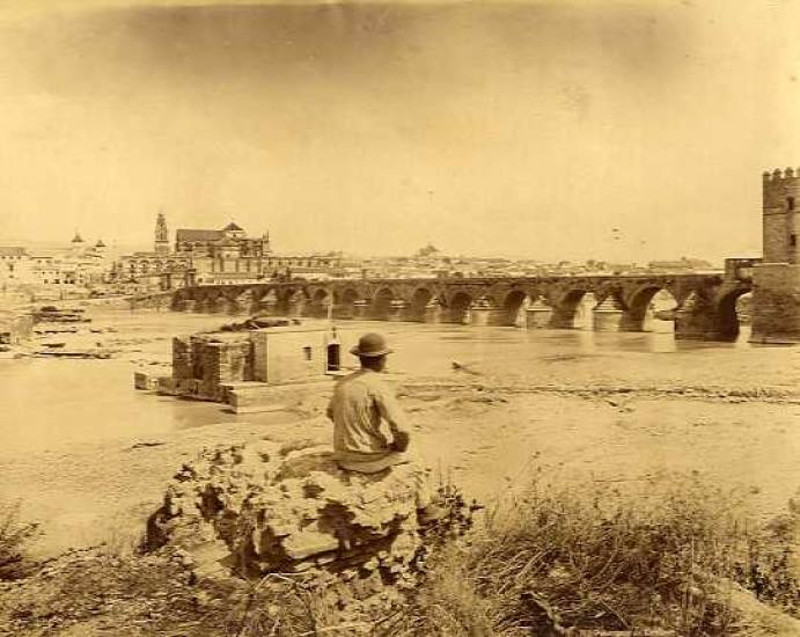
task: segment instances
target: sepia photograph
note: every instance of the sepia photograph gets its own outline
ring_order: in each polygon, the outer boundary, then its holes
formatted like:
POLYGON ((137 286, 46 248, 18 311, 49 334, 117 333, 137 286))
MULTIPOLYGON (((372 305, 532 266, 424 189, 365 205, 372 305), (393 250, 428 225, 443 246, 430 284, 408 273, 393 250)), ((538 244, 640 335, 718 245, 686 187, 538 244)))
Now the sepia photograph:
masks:
POLYGON ((0 0, 0 462, 0 635, 20 637, 800 637, 800 0, 0 0))

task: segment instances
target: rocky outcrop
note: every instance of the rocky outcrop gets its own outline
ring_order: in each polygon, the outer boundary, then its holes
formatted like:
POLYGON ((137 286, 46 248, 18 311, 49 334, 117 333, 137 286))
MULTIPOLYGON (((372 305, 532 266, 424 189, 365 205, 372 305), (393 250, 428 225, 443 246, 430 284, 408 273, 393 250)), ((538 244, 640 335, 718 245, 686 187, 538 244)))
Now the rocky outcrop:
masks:
MULTIPOLYGON (((416 508, 416 485, 426 477, 424 469, 414 464, 399 465, 377 475, 360 475, 338 469, 328 447, 315 446, 311 443, 285 444, 264 440, 254 444, 228 446, 204 451, 197 460, 182 467, 168 488, 162 506, 149 519, 146 543, 151 550, 166 545, 189 552, 207 573, 213 562, 243 576, 258 577, 271 572, 302 572, 315 569, 343 575, 344 579, 368 572, 379 574, 383 580, 394 581, 409 577, 423 550, 416 508)), ((468 526, 471 515, 460 497, 450 497, 447 528, 468 526)))

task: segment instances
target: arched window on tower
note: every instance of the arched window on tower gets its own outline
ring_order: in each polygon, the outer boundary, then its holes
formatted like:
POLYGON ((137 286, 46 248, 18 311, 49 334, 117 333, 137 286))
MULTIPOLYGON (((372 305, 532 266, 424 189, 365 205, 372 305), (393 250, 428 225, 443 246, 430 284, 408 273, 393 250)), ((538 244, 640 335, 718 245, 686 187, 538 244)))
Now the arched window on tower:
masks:
POLYGON ((794 211, 795 207, 795 198, 791 196, 787 197, 787 210, 790 211, 794 211))

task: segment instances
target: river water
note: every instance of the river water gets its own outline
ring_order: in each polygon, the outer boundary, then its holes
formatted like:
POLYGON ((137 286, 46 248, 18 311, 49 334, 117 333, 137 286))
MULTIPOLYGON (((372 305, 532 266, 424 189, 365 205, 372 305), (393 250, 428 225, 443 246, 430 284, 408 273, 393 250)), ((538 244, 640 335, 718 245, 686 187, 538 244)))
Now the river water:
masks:
MULTIPOLYGON (((65 340, 77 346, 98 344, 123 350, 110 360, 22 359, 0 361, 0 383, 2 454, 58 449, 72 442, 157 436, 167 431, 218 422, 234 422, 238 417, 212 404, 156 397, 133 390, 132 376, 135 369, 169 374, 170 336, 219 326, 225 317, 148 312, 105 311, 95 316, 91 328, 104 330, 102 334, 89 333, 85 326, 78 335, 50 336, 40 340, 65 340)), ((720 385, 739 384, 743 367, 759 368, 766 382, 785 386, 794 376, 783 376, 782 366, 797 358, 781 348, 760 348, 748 345, 746 327, 737 343, 711 343, 675 340, 667 323, 656 323, 668 328, 659 333, 596 333, 588 330, 558 331, 366 322, 340 324, 339 331, 345 346, 354 341, 362 330, 377 330, 386 333, 397 353, 391 358, 391 370, 407 376, 443 376, 451 372, 453 362, 492 376, 539 379, 552 377, 553 372, 576 383, 610 377, 660 380, 684 376, 690 380, 720 385)), ((247 415, 248 422, 271 417, 247 415)))

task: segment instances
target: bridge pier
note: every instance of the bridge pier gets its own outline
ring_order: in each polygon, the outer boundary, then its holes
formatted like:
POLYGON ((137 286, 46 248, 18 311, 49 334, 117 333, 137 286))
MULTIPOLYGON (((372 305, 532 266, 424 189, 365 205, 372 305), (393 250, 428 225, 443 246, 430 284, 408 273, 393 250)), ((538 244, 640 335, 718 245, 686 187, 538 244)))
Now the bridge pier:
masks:
POLYGON ((262 298, 261 300, 255 301, 251 307, 253 313, 266 316, 273 316, 276 312, 278 301, 274 298, 262 298))
POLYGON ((785 344, 800 343, 800 266, 786 263, 769 263, 756 266, 754 270, 753 309, 753 318, 750 342, 766 344, 785 344))
POLYGON ((645 332, 645 316, 637 316, 630 310, 624 311, 620 319, 618 331, 625 332, 645 332))
POLYGON ((220 296, 212 300, 210 304, 210 312, 217 314, 225 314, 228 309, 228 303, 224 296, 220 296))
POLYGON ((612 297, 608 297, 599 304, 592 310, 593 330, 599 332, 621 332, 624 321, 624 311, 620 302, 616 299, 612 297))
POLYGON ((472 304, 469 309, 469 324, 479 326, 490 326, 505 325, 506 313, 503 309, 499 309, 484 301, 472 304))
POLYGON ((371 304, 369 300, 365 299, 361 299, 354 302, 352 306, 353 308, 353 312, 352 316, 353 320, 367 320, 370 318, 371 304))
POLYGON ((265 305, 265 313, 269 316, 278 316, 284 314, 288 317, 293 318, 299 318, 306 315, 308 311, 309 304, 305 298, 292 297, 281 302, 277 299, 270 299, 265 305))
POLYGON ((437 324, 442 322, 442 306, 438 299, 433 299, 427 303, 423 310, 422 317, 422 322, 427 323, 437 324))
POLYGON ((548 327, 552 329, 575 329, 575 317, 574 313, 571 314, 558 308, 555 308, 552 313, 548 327))
POLYGON ((545 329, 551 326, 551 322, 553 313, 553 309, 545 304, 541 299, 537 299, 525 310, 526 316, 526 329, 545 329))
POLYGON ((715 320, 713 307, 709 300, 692 294, 675 310, 675 324, 674 335, 676 339, 717 340, 715 332, 715 320))
POLYGON ((407 311, 408 307, 405 301, 401 300, 393 300, 390 304, 386 316, 384 320, 392 322, 401 322, 407 320, 407 311))
POLYGON ((212 312, 211 306, 212 302, 210 299, 203 297, 196 301, 193 310, 195 313, 199 313, 203 314, 212 312))

